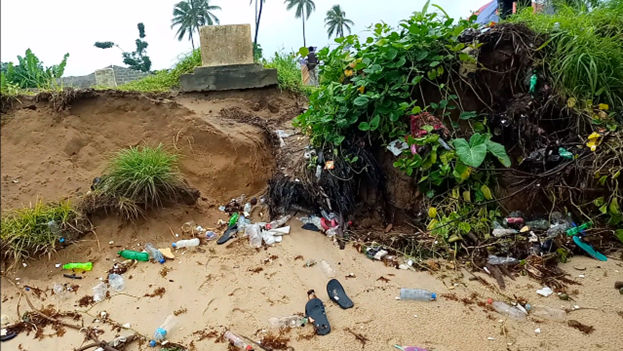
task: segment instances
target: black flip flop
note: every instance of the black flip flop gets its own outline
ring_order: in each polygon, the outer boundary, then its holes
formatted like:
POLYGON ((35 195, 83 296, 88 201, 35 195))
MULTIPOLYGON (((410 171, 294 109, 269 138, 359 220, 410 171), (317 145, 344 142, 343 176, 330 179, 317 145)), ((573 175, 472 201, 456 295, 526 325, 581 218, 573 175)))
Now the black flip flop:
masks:
POLYGON ((305 307, 305 311, 310 323, 313 323, 315 330, 317 335, 325 335, 330 333, 331 329, 328 319, 325 312, 325 308, 323 302, 317 298, 313 298, 308 301, 305 307))
POLYGON ((221 245, 225 243, 230 240, 233 234, 237 233, 237 229, 238 229, 236 224, 230 226, 218 240, 216 244, 221 245))
POLYGON ((16 337, 17 334, 14 332, 9 332, 5 335, 0 337, 0 341, 2 341, 2 342, 10 340, 16 337))
POLYGON ((343 309, 353 308, 354 304, 351 299, 347 296, 343 287, 339 281, 335 279, 333 279, 328 282, 327 287, 327 291, 329 298, 335 302, 343 309))

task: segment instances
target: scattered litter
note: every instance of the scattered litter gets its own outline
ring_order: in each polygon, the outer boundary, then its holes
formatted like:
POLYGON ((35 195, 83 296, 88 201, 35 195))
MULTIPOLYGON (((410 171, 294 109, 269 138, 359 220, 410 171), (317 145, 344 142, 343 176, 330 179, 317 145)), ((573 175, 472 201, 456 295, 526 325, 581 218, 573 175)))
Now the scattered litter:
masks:
POLYGON ((131 327, 131 323, 126 323, 121 326, 126 329, 130 329, 131 327))
POLYGON ((533 331, 538 334, 539 333, 541 332, 540 328, 537 328, 533 331))
POLYGON ((579 275, 579 278, 585 278, 585 276, 586 275, 583 274, 579 275))
POLYGON ((92 262, 87 262, 85 263, 71 263, 65 264, 62 266, 64 271, 65 270, 73 270, 75 269, 87 271, 91 271, 93 267, 93 266, 92 262))
POLYGON ((398 156, 405 150, 409 148, 408 144, 403 140, 399 139, 397 139, 388 144, 387 149, 395 155, 393 156, 398 156))
POLYGON ((327 161, 326 160, 324 169, 326 170, 330 170, 334 169, 335 165, 334 166, 334 161, 327 161))
POLYGON ((488 340, 493 341, 496 339, 493 337, 488 337, 488 340))
POLYGON ((400 299, 403 300, 431 301, 436 300, 437 294, 423 289, 413 289, 401 288, 400 293, 400 299))
POLYGON ((175 259, 175 257, 173 253, 172 252, 171 248, 165 248, 163 249, 158 249, 165 258, 170 259, 175 259))
POLYGON ((111 240, 110 242, 109 240, 109 245, 113 245, 114 243, 115 242, 111 240))
POLYGON ((63 265, 60 263, 59 263, 55 264, 56 269, 57 268, 59 268, 63 265))
POLYGON ((536 293, 542 296, 547 297, 551 295, 554 291, 550 288, 546 286, 541 289, 536 291, 536 293))

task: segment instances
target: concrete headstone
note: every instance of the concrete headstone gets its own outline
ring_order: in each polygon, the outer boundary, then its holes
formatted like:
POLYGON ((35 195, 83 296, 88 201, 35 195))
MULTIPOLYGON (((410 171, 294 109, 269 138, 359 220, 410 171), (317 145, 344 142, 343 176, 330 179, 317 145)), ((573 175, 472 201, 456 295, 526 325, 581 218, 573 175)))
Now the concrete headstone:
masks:
POLYGON ((200 38, 202 65, 207 67, 233 65, 248 64, 254 64, 252 37, 251 39, 251 29, 250 24, 241 24, 237 25, 225 25, 205 26, 200 28, 200 38))

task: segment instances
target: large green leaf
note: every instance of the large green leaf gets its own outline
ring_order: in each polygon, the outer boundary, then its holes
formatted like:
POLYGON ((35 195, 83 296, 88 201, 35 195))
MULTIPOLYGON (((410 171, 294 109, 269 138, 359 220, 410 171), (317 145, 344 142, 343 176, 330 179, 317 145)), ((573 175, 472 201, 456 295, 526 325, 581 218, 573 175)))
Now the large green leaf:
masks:
POLYGON ((375 115, 371 121, 370 124, 370 130, 373 131, 377 129, 380 123, 380 117, 379 115, 375 115))
POLYGON ((488 152, 489 152, 495 156, 505 167, 510 167, 511 165, 511 161, 509 157, 506 152, 505 148, 503 145, 496 142, 492 141, 489 139, 487 139, 486 144, 488 152))
POLYGON ((369 100, 368 97, 364 96, 360 96, 356 98, 353 103, 358 106, 362 106, 368 103, 369 100))
POLYGON ((474 142, 472 147, 466 140, 462 138, 455 139, 453 143, 460 161, 469 166, 474 167, 479 167, 483 163, 486 156, 487 148, 486 144, 473 137, 477 135, 474 134, 470 140, 470 144, 473 140, 474 142))

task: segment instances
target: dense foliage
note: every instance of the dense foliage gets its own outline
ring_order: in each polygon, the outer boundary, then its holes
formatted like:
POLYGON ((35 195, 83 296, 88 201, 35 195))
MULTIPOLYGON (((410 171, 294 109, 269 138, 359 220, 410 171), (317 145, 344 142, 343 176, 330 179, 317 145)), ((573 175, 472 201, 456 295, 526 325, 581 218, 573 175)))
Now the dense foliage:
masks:
POLYGON ((57 65, 45 67, 36 55, 29 49, 27 49, 24 57, 18 56, 17 66, 11 62, 2 64, 2 91, 4 92, 13 88, 49 88, 56 84, 55 78, 60 78, 64 72, 69 54, 65 54, 63 60, 57 65))

